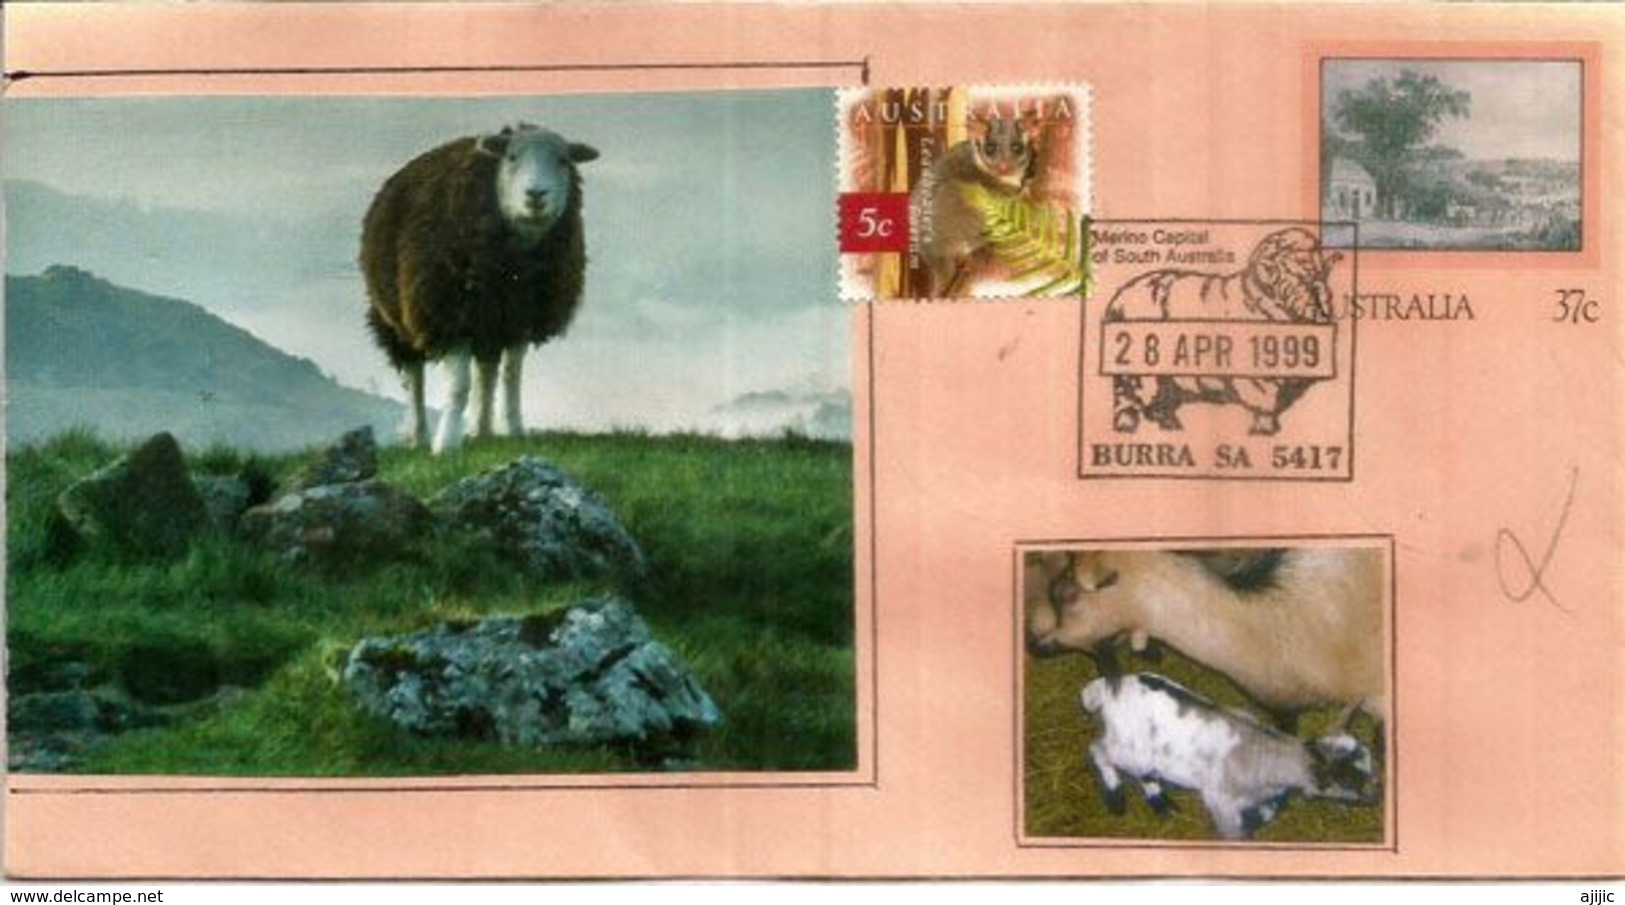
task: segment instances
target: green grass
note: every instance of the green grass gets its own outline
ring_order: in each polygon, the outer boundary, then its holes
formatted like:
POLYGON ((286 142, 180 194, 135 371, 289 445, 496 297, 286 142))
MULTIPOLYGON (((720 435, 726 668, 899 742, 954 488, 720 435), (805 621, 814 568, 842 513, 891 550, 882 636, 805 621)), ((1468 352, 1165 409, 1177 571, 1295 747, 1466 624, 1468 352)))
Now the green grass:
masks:
MULTIPOLYGON (((1092 660, 1085 656, 1025 657, 1024 742, 1024 794, 1026 833, 1031 837, 1208 841, 1216 839, 1210 818, 1194 791, 1169 790, 1177 810, 1165 817, 1155 814, 1135 787, 1126 792, 1127 813, 1115 816, 1107 809, 1086 752, 1099 730, 1085 719, 1077 698, 1083 686, 1098 675, 1092 660)), ((1275 820, 1256 833, 1255 842, 1370 844, 1384 841, 1384 805, 1358 806, 1295 797, 1275 820)), ((1159 672, 1225 706, 1253 709, 1223 676, 1168 650, 1160 663, 1126 663, 1130 671, 1159 672)), ((1311 709, 1300 716, 1298 734, 1304 738, 1330 729, 1341 714, 1337 707, 1311 709)), ((1352 731, 1377 752, 1379 776, 1383 770, 1374 727, 1368 718, 1356 718, 1352 731)))
MULTIPOLYGON (((511 749, 489 744, 407 737, 362 712, 333 678, 332 661, 365 635, 411 631, 445 619, 548 611, 607 589, 590 584, 547 585, 463 546, 428 546, 392 563, 325 571, 296 568, 226 538, 205 540, 177 561, 120 561, 78 546, 54 517, 54 499, 67 484, 112 460, 123 450, 81 430, 8 455, 8 653, 12 694, 59 687, 64 664, 80 664, 81 683, 179 715, 169 725, 117 735, 91 748, 75 770, 95 773, 353 776, 644 771, 656 763, 648 750, 511 749)), ((851 447, 796 438, 752 441, 619 435, 550 435, 480 442, 440 459, 394 447, 381 453, 380 477, 422 498, 461 478, 530 454, 550 460, 599 494, 638 540, 649 559, 649 576, 626 592, 659 638, 685 658, 725 714, 724 724, 680 750, 658 752, 690 770, 842 770, 856 763, 851 447)), ((194 472, 245 473, 286 481, 316 454, 255 458, 219 447, 187 453, 194 472)))

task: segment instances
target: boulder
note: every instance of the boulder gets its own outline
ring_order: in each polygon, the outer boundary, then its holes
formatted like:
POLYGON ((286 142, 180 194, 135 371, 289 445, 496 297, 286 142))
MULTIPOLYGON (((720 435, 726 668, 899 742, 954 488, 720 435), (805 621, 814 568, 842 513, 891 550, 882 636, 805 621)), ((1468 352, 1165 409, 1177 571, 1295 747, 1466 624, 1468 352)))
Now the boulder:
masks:
POLYGON ((76 735, 54 734, 36 735, 13 732, 7 740, 7 767, 9 772, 15 774, 39 774, 68 772, 78 764, 83 750, 97 739, 76 735))
POLYGON ((156 707, 136 700, 109 685, 99 688, 17 694, 8 698, 7 764, 12 772, 57 773, 78 769, 87 751, 125 732, 169 725, 176 721, 224 711, 241 699, 241 689, 223 687, 207 698, 177 706, 156 707))
POLYGON ((199 475, 193 478, 194 485, 204 501, 211 523, 220 531, 228 535, 234 533, 241 517, 250 507, 252 496, 252 488, 248 480, 235 476, 199 475))
POLYGON ((601 499, 551 464, 528 455, 499 468, 457 482, 436 495, 428 503, 442 523, 457 531, 469 532, 493 545, 498 554, 542 578, 560 580, 603 578, 639 579, 646 571, 646 560, 639 546, 601 499))
POLYGON ((188 474, 181 451, 173 435, 161 432, 99 471, 69 486, 57 499, 58 511, 81 538, 119 552, 147 556, 173 557, 182 554, 210 524, 209 510, 188 474))
POLYGON ((28 734, 63 733, 113 733, 155 724, 160 721, 136 705, 116 695, 100 690, 72 690, 33 693, 17 695, 8 700, 8 727, 11 732, 28 734))
POLYGON ((378 448, 371 426, 363 426, 345 434, 297 477, 294 484, 295 489, 307 489, 320 486, 361 482, 376 477, 378 469, 378 448))
POLYGON ((118 733, 160 724, 161 717, 115 693, 105 690, 76 690, 13 694, 7 700, 7 766, 11 772, 54 773, 75 769, 87 749, 118 733))
POLYGON ((101 728, 103 719, 100 699, 91 694, 83 691, 65 691, 15 695, 8 700, 8 730, 13 733, 37 733, 71 731, 93 731, 101 728))
POLYGON ((354 646, 343 667, 342 682, 358 696, 366 709, 417 735, 494 740, 511 746, 578 745, 681 739, 721 722, 717 706, 675 654, 652 638, 646 625, 629 604, 617 597, 604 597, 540 616, 491 618, 472 622, 447 623, 411 635, 366 638, 354 646))
POLYGON ((335 564, 369 560, 398 558, 432 527, 433 517, 423 504, 407 493, 374 478, 356 483, 326 485, 290 492, 271 503, 249 509, 240 520, 239 533, 248 540, 268 548, 288 561, 335 564))

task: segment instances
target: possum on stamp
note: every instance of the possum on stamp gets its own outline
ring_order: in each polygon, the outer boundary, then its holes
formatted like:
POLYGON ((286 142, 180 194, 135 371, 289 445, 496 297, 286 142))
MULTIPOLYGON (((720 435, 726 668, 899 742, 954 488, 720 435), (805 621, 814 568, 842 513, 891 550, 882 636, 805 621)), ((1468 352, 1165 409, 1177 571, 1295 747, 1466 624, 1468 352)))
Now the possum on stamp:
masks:
POLYGON ((1019 118, 972 119, 967 123, 971 138, 954 145, 924 173, 910 195, 910 217, 914 227, 915 252, 926 267, 929 281, 925 288, 927 297, 949 297, 959 290, 987 248, 983 217, 966 199, 961 187, 971 182, 999 195, 1010 196, 1027 192, 1039 169, 1041 126, 1038 116, 1030 111, 1019 118))

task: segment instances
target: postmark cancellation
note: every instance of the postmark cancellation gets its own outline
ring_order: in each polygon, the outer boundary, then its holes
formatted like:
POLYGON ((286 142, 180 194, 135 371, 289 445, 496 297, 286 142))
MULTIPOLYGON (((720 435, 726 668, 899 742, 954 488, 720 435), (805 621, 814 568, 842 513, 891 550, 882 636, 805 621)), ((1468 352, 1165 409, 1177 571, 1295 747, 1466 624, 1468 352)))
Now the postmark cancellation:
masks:
POLYGON ((1098 286, 1084 307, 1080 376, 1080 477, 1122 477, 1352 480, 1354 321, 1338 317, 1337 299, 1353 298, 1356 278, 1353 226, 1303 221, 1094 221, 1087 249, 1098 286))

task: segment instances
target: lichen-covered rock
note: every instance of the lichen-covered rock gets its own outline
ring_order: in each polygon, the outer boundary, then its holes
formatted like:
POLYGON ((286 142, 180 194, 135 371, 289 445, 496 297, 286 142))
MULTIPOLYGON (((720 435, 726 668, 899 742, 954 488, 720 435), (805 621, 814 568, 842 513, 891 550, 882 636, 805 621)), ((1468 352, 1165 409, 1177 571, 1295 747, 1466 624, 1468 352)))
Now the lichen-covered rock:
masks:
POLYGON ((157 706, 134 699, 111 684, 98 688, 44 691, 12 695, 7 702, 8 727, 7 764, 12 772, 43 773, 64 772, 78 768, 86 752, 109 739, 130 731, 169 725, 177 721, 222 712, 242 700, 243 689, 222 687, 206 698, 174 706, 157 706))
POLYGON ((363 426, 345 434, 297 477, 294 485, 296 489, 307 489, 326 485, 354 483, 371 479, 378 474, 378 448, 371 426, 363 426))
POLYGON ((234 532, 241 517, 250 507, 252 492, 251 484, 244 478, 232 476, 200 475, 193 478, 195 487, 204 501, 211 522, 217 530, 228 535, 234 532))
POLYGON ((444 524, 488 540, 500 554, 542 578, 565 580, 610 577, 636 579, 646 572, 646 560, 639 546, 599 497, 554 466, 538 458, 525 456, 497 469, 459 481, 433 497, 428 504, 444 524))
POLYGON ((8 700, 8 727, 13 733, 84 732, 115 732, 153 723, 157 721, 129 701, 99 690, 71 690, 30 693, 17 695, 8 700))
POLYGON ((13 694, 7 701, 8 730, 7 765, 12 772, 44 773, 61 772, 75 768, 85 750, 113 735, 131 730, 162 724, 166 719, 160 714, 106 689, 74 690, 13 694))
POLYGON ((271 503, 249 509, 240 520, 239 533, 248 540, 268 548, 289 561, 327 564, 398 558, 432 527, 433 517, 420 501, 399 489, 375 479, 355 483, 318 486, 288 493, 271 503))
POLYGON ((101 728, 103 717, 100 699, 84 691, 66 691, 16 695, 8 700, 8 728, 13 733, 80 731, 91 731, 101 728))
POLYGON ((65 489, 57 499, 58 511, 80 537, 119 552, 144 556, 172 557, 182 554, 211 523, 207 507, 189 475, 178 443, 170 433, 160 433, 147 440, 127 455, 65 489))
POLYGON ((648 741, 681 738, 719 723, 722 713, 685 666, 666 646, 653 639, 641 617, 621 598, 605 597, 541 616, 493 618, 467 623, 448 623, 411 635, 362 639, 351 652, 342 671, 342 682, 358 695, 367 709, 416 734, 493 740, 516 746, 648 741))

